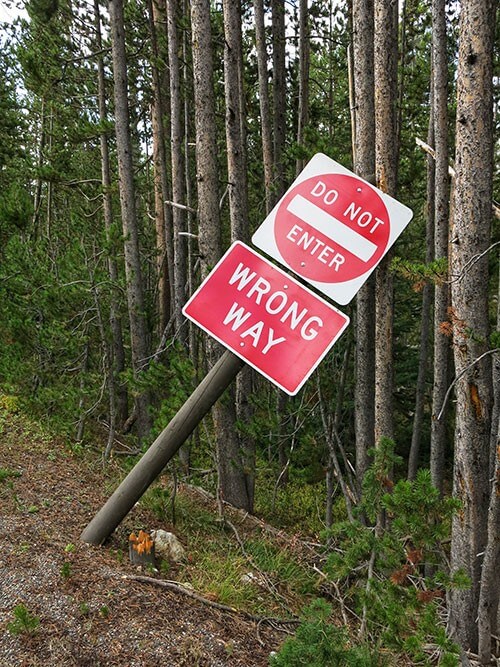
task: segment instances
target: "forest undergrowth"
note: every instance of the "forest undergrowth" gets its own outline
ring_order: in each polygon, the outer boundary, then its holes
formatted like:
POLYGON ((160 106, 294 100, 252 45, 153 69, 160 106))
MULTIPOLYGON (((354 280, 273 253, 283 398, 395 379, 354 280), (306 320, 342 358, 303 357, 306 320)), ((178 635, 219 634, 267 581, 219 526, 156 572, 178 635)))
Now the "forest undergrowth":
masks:
MULTIPOLYGON (((449 498, 441 498, 432 486, 427 470, 421 470, 415 481, 391 482, 390 473, 398 461, 388 440, 376 452, 365 481, 364 496, 353 521, 349 521, 341 500, 336 503, 336 520, 330 530, 317 530, 321 523, 313 497, 318 494, 318 483, 300 487, 291 475, 285 497, 289 508, 288 521, 277 522, 281 515, 260 503, 258 517, 234 509, 200 486, 198 479, 181 479, 177 466, 167 471, 150 489, 104 547, 116 567, 128 566, 127 537, 131 530, 165 528, 175 533, 188 550, 186 560, 178 564, 162 561, 145 574, 150 586, 168 581, 194 593, 204 601, 199 604, 217 607, 225 614, 244 618, 256 627, 257 638, 262 627, 271 627, 278 636, 269 654, 269 664, 275 667, 307 665, 371 666, 380 665, 459 665, 458 649, 446 636, 446 591, 453 586, 468 586, 466 577, 448 572, 447 555, 451 517, 458 505, 449 498)), ((28 462, 31 448, 48 462, 60 477, 80 472, 73 481, 64 515, 58 512, 59 530, 64 531, 67 513, 82 502, 82 481, 89 473, 100 478, 100 495, 86 503, 86 519, 107 498, 133 462, 117 455, 104 466, 97 431, 87 443, 76 444, 47 431, 37 421, 26 416, 15 397, 2 395, 0 410, 0 490, 4 512, 14 511, 25 517, 39 518, 55 501, 49 496, 24 501, 20 490, 32 471, 28 462)), ((17 600, 1 625, 8 636, 39 636, 44 633, 44 618, 17 600)), ((59 584, 64 588, 76 574, 81 547, 74 536, 59 554, 59 584)))

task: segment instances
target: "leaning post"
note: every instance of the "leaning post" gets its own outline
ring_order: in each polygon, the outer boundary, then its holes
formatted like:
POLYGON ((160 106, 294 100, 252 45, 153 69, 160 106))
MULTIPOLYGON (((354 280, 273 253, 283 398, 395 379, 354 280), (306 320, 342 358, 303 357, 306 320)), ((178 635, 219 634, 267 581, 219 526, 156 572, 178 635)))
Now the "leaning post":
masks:
POLYGON ((226 351, 191 395, 107 501, 82 532, 80 539, 87 544, 101 545, 116 528, 161 472, 243 367, 246 363, 231 352, 226 351))

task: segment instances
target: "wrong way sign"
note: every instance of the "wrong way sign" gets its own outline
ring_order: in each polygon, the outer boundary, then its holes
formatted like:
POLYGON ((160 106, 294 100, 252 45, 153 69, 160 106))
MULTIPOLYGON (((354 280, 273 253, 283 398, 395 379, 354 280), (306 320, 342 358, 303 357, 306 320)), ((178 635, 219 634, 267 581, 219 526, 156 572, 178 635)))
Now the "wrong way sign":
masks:
POLYGON ((348 304, 414 216, 411 210, 323 154, 316 154, 308 164, 252 237, 253 243, 339 304, 348 304))
POLYGON ((349 318, 280 269, 241 242, 235 242, 189 300, 183 309, 185 315, 221 343, 290 395, 296 394, 348 325, 349 318))

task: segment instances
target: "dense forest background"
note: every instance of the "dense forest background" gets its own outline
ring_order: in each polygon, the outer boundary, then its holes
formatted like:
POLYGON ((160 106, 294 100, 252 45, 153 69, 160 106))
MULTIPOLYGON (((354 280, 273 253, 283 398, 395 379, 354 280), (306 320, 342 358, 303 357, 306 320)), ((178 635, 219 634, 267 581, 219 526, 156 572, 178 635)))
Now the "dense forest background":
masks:
MULTIPOLYGON (((352 324, 299 394, 292 399, 246 368, 179 453, 174 472, 205 486, 231 504, 318 535, 331 553, 330 576, 354 602, 361 636, 418 635, 417 654, 434 628, 443 626, 458 644, 486 664, 498 647, 500 532, 499 418, 500 410, 498 199, 498 22, 493 1, 404 0, 399 6, 386 0, 312 3, 297 1, 112 0, 108 3, 60 0, 32 0, 23 5, 24 17, 1 27, 0 66, 0 390, 82 447, 98 447, 103 457, 141 454, 164 428, 223 351, 182 316, 182 306, 233 240, 247 241, 310 157, 321 151, 412 208, 415 217, 388 257, 346 310, 352 324), (409 608, 407 625, 394 621, 401 604, 409 608), (357 569, 362 585, 353 585, 351 572, 357 569)), ((456 664, 456 651, 443 634, 439 664, 456 664)))

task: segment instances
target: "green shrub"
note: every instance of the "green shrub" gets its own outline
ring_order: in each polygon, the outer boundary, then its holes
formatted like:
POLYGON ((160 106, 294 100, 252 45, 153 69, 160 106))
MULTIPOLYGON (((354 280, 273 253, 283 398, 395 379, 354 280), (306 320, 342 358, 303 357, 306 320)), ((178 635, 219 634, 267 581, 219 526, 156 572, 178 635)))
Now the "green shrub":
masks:
POLYGON ((331 552, 328 556, 326 570, 343 593, 349 604, 363 620, 366 634, 390 648, 405 652, 423 664, 427 664, 423 647, 431 645, 439 649, 441 664, 453 664, 457 659, 457 648, 446 636, 441 619, 446 589, 467 586, 468 582, 460 572, 447 573, 443 542, 450 535, 452 515, 459 508, 455 499, 442 498, 434 487, 428 470, 420 470, 414 481, 400 480, 394 486, 390 478, 392 467, 398 462, 393 452, 394 444, 388 440, 382 440, 380 447, 373 451, 374 461, 366 475, 363 486, 363 500, 359 508, 359 520, 336 524, 327 536, 331 552), (432 576, 426 576, 426 572, 432 572, 432 576))
POLYGON ((324 600, 317 599, 305 610, 304 619, 297 629, 295 636, 286 640, 281 649, 277 654, 271 657, 269 663, 271 667, 376 667, 381 664, 378 657, 370 652, 366 646, 350 646, 347 629, 334 626, 329 620, 331 608, 324 600))
POLYGON ((15 619, 7 624, 7 629, 12 635, 30 634, 34 633, 37 629, 40 623, 40 619, 36 616, 32 615, 26 607, 22 604, 15 606, 13 612, 15 619))

